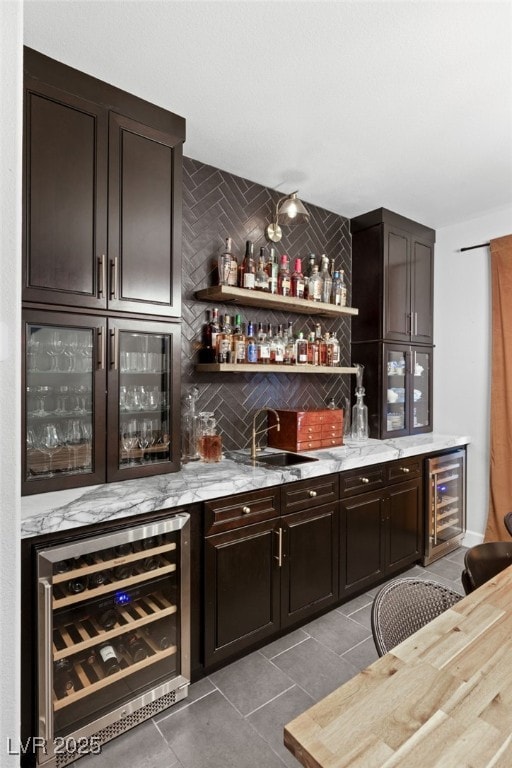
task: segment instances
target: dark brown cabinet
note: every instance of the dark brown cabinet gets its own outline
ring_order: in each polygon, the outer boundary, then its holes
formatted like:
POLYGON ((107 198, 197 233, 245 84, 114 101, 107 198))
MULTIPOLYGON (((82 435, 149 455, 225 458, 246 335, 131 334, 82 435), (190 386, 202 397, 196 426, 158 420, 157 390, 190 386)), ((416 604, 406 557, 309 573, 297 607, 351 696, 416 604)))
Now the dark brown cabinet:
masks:
POLYGON ((352 321, 352 342, 389 341, 416 344, 433 344, 433 264, 435 231, 425 226, 387 210, 381 208, 351 219, 352 247, 352 292, 354 304, 359 307, 359 313, 352 321))
POLYGON ((379 581, 415 562, 419 561, 422 555, 423 530, 422 477, 421 462, 417 459, 409 459, 369 468, 373 476, 364 469, 346 473, 352 481, 352 489, 347 489, 340 505, 340 598, 369 588, 379 581), (376 490, 365 491, 373 483, 376 490))
POLYGON ((181 236, 180 223, 182 147, 185 123, 183 119, 26 48, 25 52, 24 201, 24 241, 23 300, 67 306, 179 317, 181 312, 181 236))
POLYGON ((311 616, 336 603, 338 594, 338 475, 332 475, 249 493, 205 503, 205 639, 204 658, 206 667, 228 660, 262 640, 311 616))
POLYGON ((52 311, 26 309, 24 313, 23 348, 24 352, 22 421, 24 437, 22 493, 29 494, 144 476, 177 470, 180 464, 179 405, 180 379, 180 324, 116 318, 52 311))
POLYGON ((353 267, 353 298, 360 309, 352 324, 352 360, 365 366, 364 383, 369 414, 370 437, 383 438, 432 431, 433 303, 433 268, 435 231, 385 209, 378 209, 351 220, 353 267))

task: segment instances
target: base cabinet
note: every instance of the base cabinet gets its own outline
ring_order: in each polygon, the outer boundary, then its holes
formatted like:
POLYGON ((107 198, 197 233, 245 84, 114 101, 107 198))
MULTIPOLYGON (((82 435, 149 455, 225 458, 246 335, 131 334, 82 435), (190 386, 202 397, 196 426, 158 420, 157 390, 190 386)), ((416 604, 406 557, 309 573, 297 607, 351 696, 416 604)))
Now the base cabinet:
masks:
POLYGON ((205 504, 205 571, 204 578, 205 624, 204 660, 206 668, 228 660, 261 641, 318 613, 338 601, 338 475, 333 475, 293 483, 287 486, 241 494, 205 504))
POLYGON ((370 472, 349 473, 342 488, 352 488, 352 494, 340 501, 340 577, 339 594, 340 598, 362 591, 398 571, 421 559, 423 543, 423 519, 421 461, 414 459, 371 468, 370 472), (372 484, 378 487, 374 490, 362 493, 361 488, 372 484), (403 477, 412 477, 406 481, 403 477))

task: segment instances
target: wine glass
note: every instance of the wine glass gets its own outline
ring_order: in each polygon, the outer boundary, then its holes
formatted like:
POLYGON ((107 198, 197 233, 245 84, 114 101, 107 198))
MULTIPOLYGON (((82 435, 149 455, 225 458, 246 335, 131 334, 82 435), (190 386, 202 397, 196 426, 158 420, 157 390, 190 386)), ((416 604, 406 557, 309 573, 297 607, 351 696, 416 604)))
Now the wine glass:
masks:
POLYGON ((128 460, 128 465, 133 465, 136 463, 134 458, 131 455, 132 451, 138 446, 137 423, 136 419, 131 419, 124 423, 121 428, 121 443, 124 451, 126 452, 128 460))
POLYGON ((84 470, 91 470, 91 460, 92 438, 93 434, 92 423, 88 421, 82 422, 82 432, 85 445, 85 455, 84 470))
POLYGON ((61 366, 59 363, 59 359, 64 353, 65 348, 63 340, 58 330, 52 330, 50 333, 46 346, 46 353, 51 357, 50 371, 58 371, 62 370, 61 366))
POLYGON ((82 425, 78 419, 72 419, 67 424, 67 429, 65 435, 65 444, 71 449, 73 456, 73 469, 78 469, 77 453, 83 440, 83 436, 82 425))
POLYGON ((42 427, 40 440, 39 443, 39 449, 49 457, 49 463, 48 470, 49 476, 53 476, 53 468, 52 466, 54 454, 62 447, 62 443, 57 431, 56 424, 48 423, 42 427))

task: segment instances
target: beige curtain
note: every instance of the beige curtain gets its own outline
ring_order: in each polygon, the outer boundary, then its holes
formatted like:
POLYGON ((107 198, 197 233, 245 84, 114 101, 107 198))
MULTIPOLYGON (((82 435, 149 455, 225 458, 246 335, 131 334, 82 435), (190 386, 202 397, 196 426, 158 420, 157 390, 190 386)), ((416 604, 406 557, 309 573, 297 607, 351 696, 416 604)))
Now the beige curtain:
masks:
POLYGON ((491 241, 492 307, 492 359, 490 447, 490 494, 488 518, 485 536, 485 541, 511 540, 503 522, 504 515, 512 509, 512 234, 491 241))

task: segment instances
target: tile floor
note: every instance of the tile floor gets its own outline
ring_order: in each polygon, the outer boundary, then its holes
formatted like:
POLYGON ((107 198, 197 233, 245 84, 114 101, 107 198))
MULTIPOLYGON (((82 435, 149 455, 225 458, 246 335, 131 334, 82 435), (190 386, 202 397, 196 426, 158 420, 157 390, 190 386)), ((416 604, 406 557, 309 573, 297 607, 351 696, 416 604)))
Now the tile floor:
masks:
MULTIPOLYGON (((372 600, 378 587, 218 671, 191 686, 188 698, 173 707, 105 745, 100 755, 85 757, 76 763, 77 768, 231 768, 298 768, 299 764, 283 745, 283 728, 286 723, 350 678, 377 658, 371 634, 370 616, 372 600)), ((464 551, 460 549, 427 567, 414 566, 407 574, 437 579, 463 593, 460 580, 464 551)))

